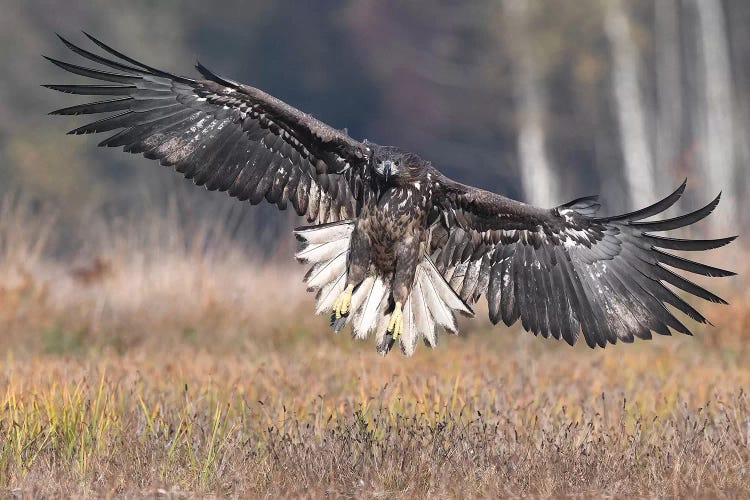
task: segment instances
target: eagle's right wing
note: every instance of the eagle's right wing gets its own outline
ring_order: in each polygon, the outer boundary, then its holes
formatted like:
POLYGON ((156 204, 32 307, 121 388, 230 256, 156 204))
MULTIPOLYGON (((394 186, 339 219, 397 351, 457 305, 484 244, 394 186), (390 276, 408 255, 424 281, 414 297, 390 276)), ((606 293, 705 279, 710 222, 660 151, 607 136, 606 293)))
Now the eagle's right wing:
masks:
POLYGON ((438 174, 434 179, 436 221, 433 227, 432 249, 435 263, 462 298, 471 304, 484 294, 488 300, 490 319, 495 323, 502 321, 509 326, 520 319, 524 329, 546 337, 562 338, 573 345, 581 331, 590 347, 619 341, 632 342, 634 338, 651 338, 651 331, 668 336, 670 328, 686 334, 691 333, 665 306, 670 305, 698 322, 706 323, 705 317, 669 288, 667 284, 712 302, 725 303, 722 299, 669 269, 674 268, 706 276, 730 276, 734 273, 692 261, 671 253, 666 250, 699 251, 720 247, 732 241, 733 237, 714 240, 682 240, 652 234, 691 225, 709 215, 720 201, 718 197, 706 206, 689 214, 665 220, 643 221, 666 210, 679 199, 685 188, 684 183, 671 195, 649 207, 615 217, 594 217, 599 205, 594 197, 582 198, 553 209, 537 208, 490 192, 457 183, 438 174))
POLYGON ((54 64, 72 73, 108 83, 104 85, 45 85, 64 93, 110 97, 104 100, 60 109, 51 114, 67 115, 115 113, 69 132, 76 135, 120 130, 101 142, 99 146, 122 147, 127 152, 140 153, 176 170, 209 190, 227 191, 231 196, 256 204, 265 199, 283 209, 290 203, 299 215, 305 215, 309 221, 328 222, 355 217, 366 184, 368 147, 337 130, 259 90, 215 75, 200 65, 196 66, 205 79, 190 79, 155 69, 125 56, 92 37, 86 35, 110 56, 105 57, 80 48, 61 38, 69 49, 87 59, 115 70, 114 72, 84 67, 48 58, 54 64))

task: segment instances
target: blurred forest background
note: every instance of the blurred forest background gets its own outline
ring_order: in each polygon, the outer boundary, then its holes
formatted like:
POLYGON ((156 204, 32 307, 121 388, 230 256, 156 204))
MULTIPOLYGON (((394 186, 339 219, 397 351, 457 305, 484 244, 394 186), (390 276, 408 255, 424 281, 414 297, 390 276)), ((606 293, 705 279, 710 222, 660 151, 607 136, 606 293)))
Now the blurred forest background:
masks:
POLYGON ((477 304, 477 318, 461 323, 461 336, 442 336, 437 350, 419 348, 413 358, 376 356, 374 347, 331 334, 327 318, 313 316, 312 297, 300 283, 305 269, 292 261, 294 243, 289 228, 301 220, 267 206, 254 207, 205 190, 144 158, 94 147, 103 137, 66 137, 85 117, 46 117, 47 112, 76 103, 39 85, 80 82, 42 59, 41 54, 81 64, 53 33, 92 49, 81 29, 149 65, 192 76, 196 58, 220 74, 258 87, 357 137, 416 151, 453 178, 540 205, 553 206, 580 196, 601 193, 608 214, 651 203, 689 178, 688 190, 674 214, 697 208, 723 190, 723 204, 694 231, 726 236, 750 230, 750 0, 566 0, 382 1, 159 1, 0 0, 0 354, 0 495, 18 497, 207 496, 283 498, 542 497, 750 497, 750 319, 749 254, 744 240, 698 257, 703 262, 739 272, 733 279, 696 278, 732 304, 696 304, 717 327, 688 323, 695 334, 592 350, 579 343, 575 348, 489 323, 484 300, 477 304))
POLYGON ((48 111, 72 104, 39 84, 69 82, 70 78, 42 59, 41 54, 75 61, 53 34, 58 33, 82 43, 82 28, 136 58, 178 74, 192 75, 196 58, 217 72, 258 87, 357 137, 416 151, 454 178, 537 204, 553 206, 578 196, 601 193, 608 213, 646 204, 669 192, 687 176, 690 182, 684 204, 693 208, 723 190, 724 200, 712 222, 714 230, 749 226, 747 165, 750 161, 750 2, 743 0, 581 0, 440 2, 322 1, 309 2, 95 1, 5 1, 0 19, 0 191, 15 191, 56 209, 63 236, 61 248, 71 247, 84 210, 123 215, 169 200, 196 217, 224 217, 244 239, 255 233, 266 248, 281 227, 286 229, 293 219, 269 218, 273 208, 254 209, 205 192, 166 170, 139 158, 93 147, 101 138, 73 138, 63 135, 81 120, 45 116, 48 111))

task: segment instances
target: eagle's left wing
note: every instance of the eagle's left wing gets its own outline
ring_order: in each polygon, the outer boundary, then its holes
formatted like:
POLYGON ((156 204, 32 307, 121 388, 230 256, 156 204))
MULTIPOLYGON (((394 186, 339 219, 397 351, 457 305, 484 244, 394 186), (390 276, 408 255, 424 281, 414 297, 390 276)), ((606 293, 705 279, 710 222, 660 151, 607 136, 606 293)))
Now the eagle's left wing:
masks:
POLYGON ((691 333, 664 305, 669 304, 699 322, 706 323, 705 317, 667 287, 665 283, 712 302, 727 303, 719 297, 670 270, 667 266, 706 276, 729 276, 735 273, 701 264, 672 254, 664 250, 701 251, 720 247, 732 241, 735 237, 712 240, 690 240, 670 238, 651 234, 687 226, 706 217, 718 205, 719 197, 697 211, 675 218, 658 221, 643 221, 666 210, 679 199, 685 188, 685 182, 672 194, 651 206, 619 216, 602 218, 594 216, 599 206, 595 197, 582 198, 553 209, 541 209, 492 193, 460 184, 438 175, 434 181, 436 222, 433 226, 432 256, 436 264, 463 299, 471 303, 486 294, 491 322, 502 321, 509 326, 520 319, 525 330, 547 337, 562 338, 572 345, 582 330, 589 347, 618 341, 632 342, 634 337, 651 338, 651 332, 669 336, 669 328, 687 334, 691 333))

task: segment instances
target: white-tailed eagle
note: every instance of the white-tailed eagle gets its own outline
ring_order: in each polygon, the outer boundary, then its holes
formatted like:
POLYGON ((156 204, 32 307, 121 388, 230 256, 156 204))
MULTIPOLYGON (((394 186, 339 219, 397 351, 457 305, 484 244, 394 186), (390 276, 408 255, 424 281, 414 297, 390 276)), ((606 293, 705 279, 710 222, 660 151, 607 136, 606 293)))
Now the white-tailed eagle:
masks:
POLYGON ((523 328, 539 336, 563 339, 573 346, 581 332, 590 347, 651 338, 651 334, 691 333, 666 306, 671 306, 702 324, 707 319, 665 284, 710 301, 724 303, 722 299, 669 269, 674 268, 706 276, 728 276, 734 273, 675 256, 669 250, 700 251, 721 247, 734 239, 675 239, 654 234, 691 225, 712 213, 720 198, 691 213, 666 220, 644 221, 670 208, 681 197, 686 184, 653 206, 615 217, 597 217, 597 197, 582 198, 552 209, 539 208, 453 181, 417 155, 395 148, 356 140, 260 90, 217 76, 198 63, 201 80, 177 76, 133 60, 89 36, 106 55, 99 55, 62 40, 69 50, 107 69, 86 67, 49 59, 60 68, 104 83, 46 86, 65 93, 97 96, 101 100, 54 111, 59 115, 111 113, 69 133, 84 134, 117 131, 98 145, 123 149, 170 166, 195 183, 251 203, 271 202, 283 210, 290 206, 312 225, 295 230, 303 244, 296 258, 312 265, 304 280, 310 290, 317 292, 317 313, 330 315, 333 328, 339 332, 350 322, 356 339, 375 334, 377 350, 385 355, 397 341, 405 354, 412 355, 419 339, 435 347, 439 328, 457 334, 456 313, 472 316, 471 304, 486 296, 491 322, 512 325, 520 319, 523 328))

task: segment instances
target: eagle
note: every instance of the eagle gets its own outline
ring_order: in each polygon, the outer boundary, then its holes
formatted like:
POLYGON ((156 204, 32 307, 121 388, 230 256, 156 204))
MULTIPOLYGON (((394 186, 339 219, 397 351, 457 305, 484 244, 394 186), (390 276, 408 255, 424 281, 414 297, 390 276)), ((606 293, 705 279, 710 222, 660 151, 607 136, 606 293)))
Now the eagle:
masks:
POLYGON ((384 356, 397 344, 405 355, 412 355, 420 339, 433 348, 441 331, 458 334, 457 315, 474 316, 472 306, 485 295, 490 321, 510 326, 519 321, 525 331, 575 344, 581 333, 590 348, 678 332, 692 334, 667 305, 701 324, 708 320, 670 287, 722 305, 724 300, 673 270, 721 278, 735 273, 686 259, 668 251, 703 251, 724 246, 736 238, 682 239, 655 234, 688 226, 708 216, 718 204, 721 194, 703 208, 677 217, 646 221, 673 206, 685 191, 685 182, 667 197, 645 208, 612 217, 597 217, 598 197, 583 197, 550 209, 540 208, 452 180, 414 152, 355 139, 259 89, 219 76, 197 62, 200 79, 178 76, 137 61, 84 33, 97 48, 86 50, 61 37, 62 44, 89 62, 87 67, 46 57, 62 70, 98 81, 94 84, 44 85, 62 93, 96 96, 97 101, 52 111, 56 115, 107 115, 73 130, 69 134, 113 132, 98 145, 121 148, 169 166, 197 184, 255 205, 265 201, 283 210, 290 207, 310 224, 294 231, 301 244, 295 258, 311 266, 304 279, 307 289, 316 293, 316 313, 330 316, 332 329, 338 332, 351 325, 353 338, 375 337, 376 350, 384 356))

